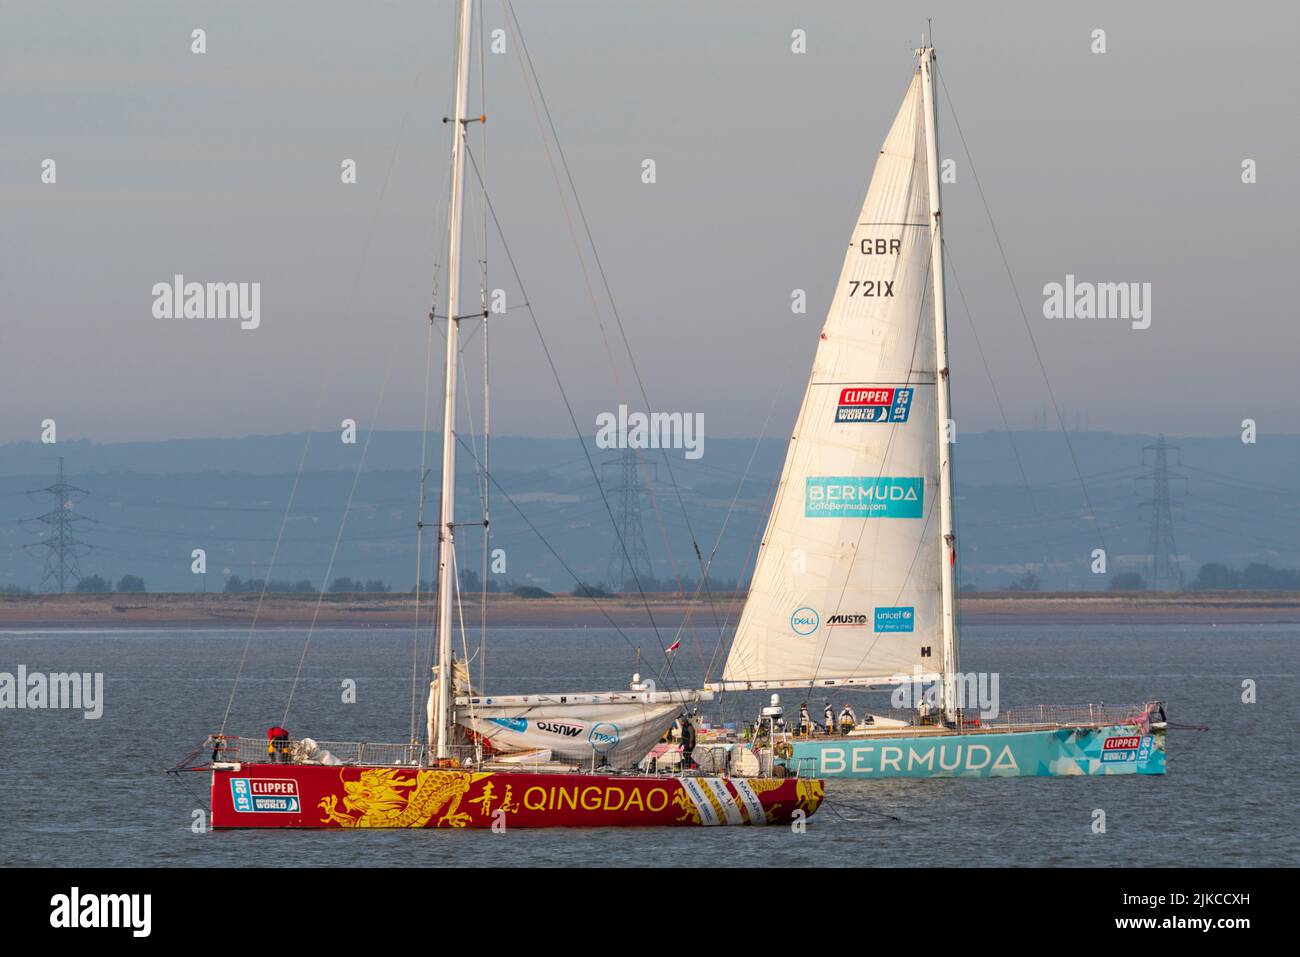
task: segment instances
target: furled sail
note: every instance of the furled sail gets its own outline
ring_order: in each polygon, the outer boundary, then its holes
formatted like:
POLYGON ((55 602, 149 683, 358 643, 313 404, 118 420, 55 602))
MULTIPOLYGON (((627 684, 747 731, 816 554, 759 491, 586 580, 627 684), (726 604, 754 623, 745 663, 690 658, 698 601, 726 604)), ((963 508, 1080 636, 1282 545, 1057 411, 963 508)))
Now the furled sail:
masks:
MULTIPOLYGON (((610 692, 481 696, 472 688, 467 667, 460 661, 454 661, 451 693, 457 745, 468 745, 472 739, 465 732, 478 736, 494 752, 548 751, 553 758, 566 763, 627 768, 635 767, 663 736, 690 704, 713 699, 710 691, 660 692, 636 681, 630 691, 610 692)), ((426 706, 431 735, 436 721, 437 688, 440 671, 436 666, 426 706)))
POLYGON ((634 767, 656 745, 686 707, 681 702, 623 700, 594 703, 553 703, 490 705, 457 705, 456 723, 478 734, 496 751, 512 752, 539 749, 549 750, 555 759, 586 765, 594 761, 597 765, 624 768, 634 767))
POLYGON ((937 504, 939 431, 936 413, 936 345, 932 293, 929 179, 922 75, 918 69, 879 154, 866 198, 851 238, 790 443, 774 507, 762 543, 749 593, 723 674, 723 687, 887 682, 893 675, 940 671, 942 637, 941 530, 937 504))

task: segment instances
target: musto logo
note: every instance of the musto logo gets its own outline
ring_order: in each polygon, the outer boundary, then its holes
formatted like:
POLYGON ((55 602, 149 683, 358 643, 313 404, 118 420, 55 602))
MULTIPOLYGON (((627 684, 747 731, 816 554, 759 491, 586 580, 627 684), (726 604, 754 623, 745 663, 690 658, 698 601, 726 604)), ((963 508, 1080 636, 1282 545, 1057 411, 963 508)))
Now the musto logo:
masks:
POLYGON ((864 614, 836 614, 828 617, 827 621, 828 627, 840 627, 849 626, 862 627, 866 625, 868 621, 868 616, 864 614))
POLYGON ((885 632, 914 632, 914 606, 892 606, 890 607, 875 607, 874 612, 874 631, 878 633, 885 632))
POLYGON ((584 730, 583 726, 559 722, 537 720, 536 725, 538 730, 549 733, 571 738, 580 736, 584 730))
POLYGON ((874 387, 851 387, 841 390, 835 420, 841 423, 907 422, 913 388, 874 387))
POLYGON ((231 783, 233 804, 235 812, 275 812, 298 813, 301 809, 296 781, 288 779, 262 779, 232 778, 231 783))
POLYGON ((924 478, 918 477, 809 476, 806 481, 805 518, 922 518, 924 478))
POLYGON ((809 607, 801 607, 792 614, 791 621, 791 627, 795 634, 805 637, 816 632, 820 624, 820 618, 817 611, 809 607))

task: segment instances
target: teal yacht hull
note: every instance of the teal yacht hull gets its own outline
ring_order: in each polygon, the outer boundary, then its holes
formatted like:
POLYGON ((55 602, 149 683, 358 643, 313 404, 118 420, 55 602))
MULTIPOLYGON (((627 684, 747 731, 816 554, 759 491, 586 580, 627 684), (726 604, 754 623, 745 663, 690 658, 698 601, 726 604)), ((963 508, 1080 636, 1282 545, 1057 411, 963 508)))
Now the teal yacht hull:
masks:
POLYGON ((826 778, 1029 777, 1166 773, 1165 731, 1163 727, 1144 732, 1135 725, 1114 725, 1101 727, 1063 727, 999 731, 963 731, 939 730, 929 733, 877 733, 861 736, 830 736, 793 739, 785 764, 804 773, 826 778))

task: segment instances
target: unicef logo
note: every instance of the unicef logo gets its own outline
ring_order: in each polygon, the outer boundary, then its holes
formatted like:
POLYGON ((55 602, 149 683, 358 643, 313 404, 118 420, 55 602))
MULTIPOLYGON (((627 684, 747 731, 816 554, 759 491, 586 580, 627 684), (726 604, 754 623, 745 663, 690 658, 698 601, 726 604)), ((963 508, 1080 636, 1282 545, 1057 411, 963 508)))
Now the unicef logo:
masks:
POLYGON ((600 722, 593 726, 589 734, 589 742, 596 753, 605 754, 619 743, 620 737, 617 725, 609 722, 600 722))
POLYGON ((791 627, 797 635, 806 637, 816 632, 820 624, 820 618, 817 611, 809 607, 801 607, 794 612, 791 617, 791 627))
POLYGON ((913 617, 913 610, 910 608, 905 608, 902 613, 902 618, 906 621, 910 621, 913 617))

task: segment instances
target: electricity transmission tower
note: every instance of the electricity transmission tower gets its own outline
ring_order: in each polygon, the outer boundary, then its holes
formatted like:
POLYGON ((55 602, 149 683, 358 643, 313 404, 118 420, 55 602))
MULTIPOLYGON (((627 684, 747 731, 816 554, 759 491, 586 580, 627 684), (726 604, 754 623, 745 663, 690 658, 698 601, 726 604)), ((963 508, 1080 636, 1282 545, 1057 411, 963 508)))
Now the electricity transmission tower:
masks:
POLYGON ((613 590, 620 592, 626 591, 638 581, 643 582, 651 577, 652 568, 644 533, 641 512, 641 482, 639 477, 636 449, 629 446, 617 460, 603 464, 617 469, 618 477, 610 503, 616 525, 617 536, 611 546, 607 575, 607 585, 613 590))
POLYGON ((52 510, 27 521, 43 523, 48 529, 42 541, 25 546, 29 551, 44 550, 45 555, 41 591, 50 591, 56 584, 58 593, 64 593, 70 583, 75 584, 81 577, 78 557, 79 551, 91 547, 74 536, 75 524, 91 520, 83 516, 76 515, 73 510, 76 502, 90 494, 87 490, 67 484, 64 467, 64 459, 60 457, 56 483, 41 489, 28 491, 33 495, 53 495, 55 504, 52 510))
MULTIPOLYGON (((1152 506, 1151 526, 1149 546, 1150 556, 1147 586, 1153 590, 1183 590, 1184 578, 1178 559, 1174 540, 1169 480, 1185 480, 1184 476, 1170 473, 1168 452, 1180 453, 1179 447, 1168 445, 1161 434, 1156 444, 1143 447, 1143 460, 1146 465, 1146 452, 1153 452, 1152 471, 1138 478, 1152 483, 1152 498, 1142 503, 1152 506)), ((1180 457, 1174 466, 1181 465, 1180 457)))

